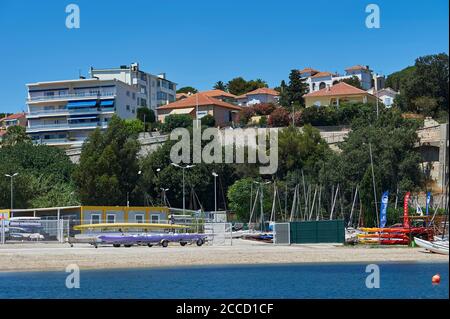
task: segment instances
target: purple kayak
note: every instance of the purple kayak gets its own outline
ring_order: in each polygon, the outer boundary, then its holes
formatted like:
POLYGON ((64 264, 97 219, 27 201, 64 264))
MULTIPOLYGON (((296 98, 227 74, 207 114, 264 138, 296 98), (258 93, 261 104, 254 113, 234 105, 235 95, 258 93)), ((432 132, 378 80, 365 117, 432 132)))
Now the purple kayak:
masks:
POLYGON ((93 244, 97 247, 97 244, 111 244, 115 247, 120 247, 122 244, 126 247, 130 247, 133 245, 147 245, 150 247, 154 245, 160 245, 167 248, 169 242, 179 242, 183 247, 188 243, 193 243, 195 242, 198 246, 202 246, 205 242, 207 237, 205 234, 173 233, 166 234, 160 233, 162 234, 131 235, 102 235, 97 237, 97 242, 93 244))

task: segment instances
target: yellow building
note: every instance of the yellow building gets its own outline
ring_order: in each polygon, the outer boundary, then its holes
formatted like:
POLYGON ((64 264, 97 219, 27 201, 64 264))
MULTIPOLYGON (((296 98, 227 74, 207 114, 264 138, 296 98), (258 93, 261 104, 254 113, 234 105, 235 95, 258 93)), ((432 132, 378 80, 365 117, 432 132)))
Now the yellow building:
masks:
POLYGON ((303 96, 305 103, 306 107, 315 106, 322 106, 339 105, 343 103, 376 103, 377 97, 363 90, 350 85, 344 82, 341 82, 330 87, 327 87, 317 91, 312 92, 303 96))

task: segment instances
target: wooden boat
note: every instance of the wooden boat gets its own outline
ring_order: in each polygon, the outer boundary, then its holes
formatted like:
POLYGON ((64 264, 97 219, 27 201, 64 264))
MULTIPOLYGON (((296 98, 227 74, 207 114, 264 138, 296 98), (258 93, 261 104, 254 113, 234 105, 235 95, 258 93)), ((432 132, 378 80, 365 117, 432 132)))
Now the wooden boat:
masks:
POLYGON ((442 243, 436 242, 432 242, 428 241, 415 237, 414 240, 416 244, 420 247, 430 251, 434 253, 449 255, 449 246, 442 243))

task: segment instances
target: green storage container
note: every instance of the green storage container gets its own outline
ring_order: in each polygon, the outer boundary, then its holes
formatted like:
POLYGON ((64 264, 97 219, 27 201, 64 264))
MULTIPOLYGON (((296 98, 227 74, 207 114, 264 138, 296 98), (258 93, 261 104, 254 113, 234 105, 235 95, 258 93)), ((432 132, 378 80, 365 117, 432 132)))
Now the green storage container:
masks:
POLYGON ((310 221, 290 222, 290 239, 291 243, 305 244, 308 243, 344 243, 345 239, 345 231, 344 220, 325 220, 321 221, 310 221))

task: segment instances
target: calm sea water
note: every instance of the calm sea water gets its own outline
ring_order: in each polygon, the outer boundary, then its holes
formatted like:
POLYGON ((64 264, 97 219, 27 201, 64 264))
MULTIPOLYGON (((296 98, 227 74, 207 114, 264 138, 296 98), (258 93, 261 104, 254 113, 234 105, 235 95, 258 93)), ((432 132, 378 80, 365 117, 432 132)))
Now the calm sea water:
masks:
POLYGON ((326 264, 225 266, 155 269, 109 270, 82 270, 80 276, 80 289, 66 289, 65 282, 67 273, 63 272, 0 273, 0 298, 172 298, 320 298, 449 298, 449 263, 415 263, 411 264, 380 264, 380 289, 367 289, 365 283, 367 275, 365 271, 367 264, 326 264), (435 273, 441 274, 441 284, 432 286, 431 279, 435 273))

